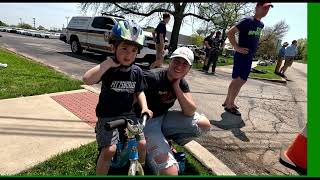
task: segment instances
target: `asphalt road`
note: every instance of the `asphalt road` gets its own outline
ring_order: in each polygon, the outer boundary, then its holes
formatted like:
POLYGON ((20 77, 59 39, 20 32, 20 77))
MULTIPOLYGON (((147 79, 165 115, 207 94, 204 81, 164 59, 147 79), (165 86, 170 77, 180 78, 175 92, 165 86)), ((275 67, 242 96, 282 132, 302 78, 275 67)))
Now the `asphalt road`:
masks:
MULTIPOLYGON (((197 111, 206 115, 210 120, 213 128, 205 135, 195 140, 206 148, 238 175, 297 175, 296 172, 281 165, 278 160, 281 148, 286 148, 305 125, 307 120, 307 100, 306 96, 307 88, 306 80, 307 76, 307 70, 306 65, 302 64, 294 63, 292 67, 288 69, 287 75, 290 80, 285 84, 249 79, 247 83, 242 88, 235 103, 240 106, 241 117, 235 116, 225 112, 221 105, 224 101, 231 78, 232 66, 218 67, 216 75, 207 75, 199 71, 192 70, 186 78, 190 85, 193 96, 198 106, 197 111)), ((80 56, 72 54, 69 45, 57 39, 43 39, 9 33, 0 32, 0 46, 18 52, 50 66, 77 79, 81 79, 82 75, 89 69, 103 60, 102 56, 97 55, 90 53, 85 53, 80 56)), ((172 109, 179 109, 177 102, 172 109)), ((95 85, 94 88, 99 89, 101 85, 95 85)))

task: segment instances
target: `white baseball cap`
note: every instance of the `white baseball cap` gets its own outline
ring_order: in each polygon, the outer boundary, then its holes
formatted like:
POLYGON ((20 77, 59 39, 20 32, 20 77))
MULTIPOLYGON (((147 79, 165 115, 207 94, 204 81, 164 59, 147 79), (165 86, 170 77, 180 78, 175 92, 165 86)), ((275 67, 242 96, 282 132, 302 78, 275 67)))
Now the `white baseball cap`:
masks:
POLYGON ((194 54, 192 50, 186 47, 180 47, 178 48, 174 51, 170 57, 170 59, 176 57, 181 57, 185 59, 190 64, 188 65, 192 65, 192 64, 194 60, 194 54))

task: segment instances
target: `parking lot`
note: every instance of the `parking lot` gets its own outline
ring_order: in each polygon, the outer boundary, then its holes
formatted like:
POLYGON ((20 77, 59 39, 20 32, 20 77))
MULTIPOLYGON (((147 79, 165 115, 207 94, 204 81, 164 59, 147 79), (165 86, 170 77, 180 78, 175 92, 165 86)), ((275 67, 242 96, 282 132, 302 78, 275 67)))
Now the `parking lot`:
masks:
MULTIPOLYGON (((285 86, 281 84, 266 82, 255 80, 249 80, 240 93, 236 103, 242 106, 240 110, 244 116, 237 118, 225 112, 221 106, 226 95, 227 89, 231 79, 231 67, 218 67, 216 76, 206 75, 198 71, 192 70, 186 78, 190 84, 191 90, 198 107, 198 111, 205 114, 211 120, 212 128, 210 132, 206 135, 197 139, 198 142, 227 165, 231 169, 238 175, 296 175, 296 172, 282 166, 278 161, 278 156, 281 148, 289 145, 296 134, 303 127, 306 122, 306 72, 295 72, 295 66, 288 71, 288 76, 293 78, 297 82, 290 82, 285 86)), ((11 50, 18 52, 50 66, 79 80, 87 70, 103 60, 102 56, 90 53, 85 53, 82 55, 73 55, 69 45, 57 39, 49 39, 39 38, 4 32, 0 32, 0 47, 5 47, 11 50)), ((99 85, 96 85, 95 88, 99 89, 99 85)), ((176 103, 175 108, 179 108, 176 103)))

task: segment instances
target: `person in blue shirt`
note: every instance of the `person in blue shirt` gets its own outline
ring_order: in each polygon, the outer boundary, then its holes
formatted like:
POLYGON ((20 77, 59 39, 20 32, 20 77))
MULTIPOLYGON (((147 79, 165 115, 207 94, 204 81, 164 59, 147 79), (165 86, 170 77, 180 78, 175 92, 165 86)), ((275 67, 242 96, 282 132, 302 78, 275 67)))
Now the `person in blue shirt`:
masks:
POLYGON ((285 58, 286 47, 290 44, 287 42, 285 42, 280 49, 278 54, 277 65, 276 65, 274 73, 280 75, 280 74, 279 70, 282 64, 282 62, 285 58))
POLYGON ((287 68, 291 66, 295 57, 297 54, 297 41, 295 40, 293 40, 291 45, 286 48, 285 57, 285 62, 283 66, 280 70, 280 76, 284 77, 285 78, 287 77, 283 74, 286 72, 287 68))
POLYGON ((223 104, 225 111, 229 112, 235 115, 241 116, 241 113, 237 110, 238 108, 235 104, 235 99, 239 92, 241 88, 246 82, 248 77, 251 70, 252 61, 257 49, 260 37, 261 32, 264 26, 264 25, 260 20, 267 15, 269 10, 269 9, 274 6, 270 3, 263 1, 257 3, 255 9, 255 16, 247 17, 243 19, 234 26, 229 29, 227 33, 227 38, 228 36, 230 42, 236 51, 234 55, 233 69, 232 76, 232 80, 229 86, 227 96, 223 104), (239 37, 236 43, 235 33, 239 33, 239 37))

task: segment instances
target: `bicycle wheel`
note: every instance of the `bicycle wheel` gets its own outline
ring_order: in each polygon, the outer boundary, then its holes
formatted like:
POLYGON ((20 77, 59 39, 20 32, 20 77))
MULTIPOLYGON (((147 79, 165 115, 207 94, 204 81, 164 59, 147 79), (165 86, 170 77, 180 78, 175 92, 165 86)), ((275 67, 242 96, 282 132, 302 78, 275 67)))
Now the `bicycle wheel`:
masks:
POLYGON ((142 176, 144 175, 144 171, 142 166, 137 160, 136 162, 132 162, 130 165, 128 173, 129 176, 142 175, 142 176))
POLYGON ((136 175, 137 167, 137 163, 135 162, 131 162, 128 173, 129 176, 135 176, 136 175))

